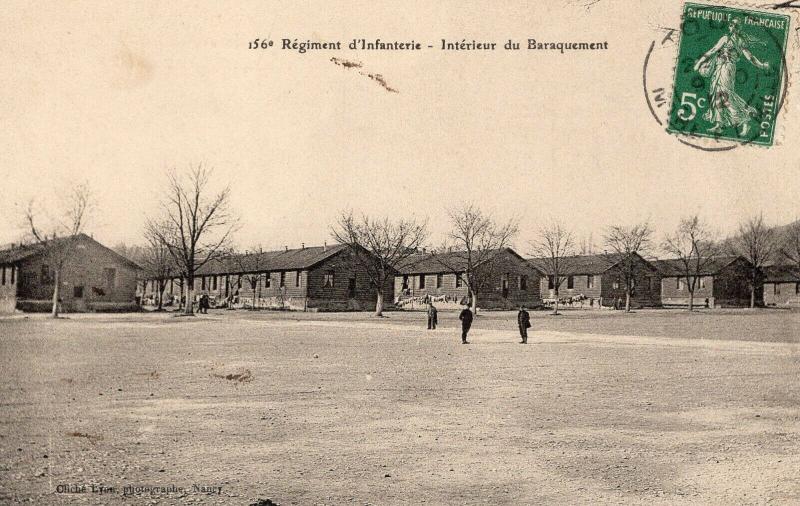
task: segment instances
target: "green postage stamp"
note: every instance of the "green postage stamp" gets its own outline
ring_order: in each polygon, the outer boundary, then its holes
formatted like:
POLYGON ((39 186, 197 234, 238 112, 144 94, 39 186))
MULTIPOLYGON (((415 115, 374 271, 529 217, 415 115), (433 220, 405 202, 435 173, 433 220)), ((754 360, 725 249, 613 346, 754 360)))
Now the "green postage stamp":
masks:
POLYGON ((776 13, 692 3, 685 3, 684 8, 668 128, 668 132, 770 146, 774 143, 776 119, 783 102, 786 82, 785 55, 789 30, 789 16, 776 13))

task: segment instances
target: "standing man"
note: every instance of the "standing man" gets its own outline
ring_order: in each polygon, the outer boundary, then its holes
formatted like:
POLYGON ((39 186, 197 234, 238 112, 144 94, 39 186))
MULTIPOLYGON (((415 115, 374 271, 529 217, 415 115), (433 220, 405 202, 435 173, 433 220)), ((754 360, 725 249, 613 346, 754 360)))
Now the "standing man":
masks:
POLYGON ((530 318, 529 314, 526 310, 524 306, 521 306, 518 315, 518 321, 519 331, 521 336, 521 340, 520 344, 527 344, 527 329, 531 327, 530 318))
POLYGON ((462 326, 462 344, 468 344, 467 335, 470 329, 473 319, 473 315, 468 305, 461 311, 459 316, 462 326))
POLYGON ((431 300, 428 305, 427 316, 428 330, 435 330, 436 328, 438 317, 437 310, 431 300))

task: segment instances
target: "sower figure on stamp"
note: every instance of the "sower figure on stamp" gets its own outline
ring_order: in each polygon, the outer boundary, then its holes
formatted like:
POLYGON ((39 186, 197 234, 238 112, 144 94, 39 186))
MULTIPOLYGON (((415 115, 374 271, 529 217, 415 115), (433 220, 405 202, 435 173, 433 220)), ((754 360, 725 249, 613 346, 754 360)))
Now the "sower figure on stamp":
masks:
POLYGON ((747 135, 749 128, 748 122, 758 114, 756 110, 735 92, 736 76, 736 66, 741 55, 758 69, 769 69, 769 63, 761 61, 750 52, 749 46, 759 43, 758 39, 741 31, 740 20, 734 19, 729 26, 729 34, 722 36, 713 47, 699 58, 693 68, 705 77, 710 76, 709 107, 702 118, 714 124, 708 132, 720 133, 724 127, 738 127, 740 136, 747 135))
POLYGON ((525 307, 521 305, 518 315, 518 325, 521 338, 520 344, 527 344, 527 331, 531 326, 530 320, 530 316, 525 307))
POLYGON ((462 344, 468 344, 467 335, 470 329, 473 319, 473 315, 468 305, 461 311, 459 316, 462 326, 462 344))
POLYGON ((428 330, 435 330, 437 325, 438 316, 438 312, 436 308, 433 303, 434 302, 429 302, 427 312, 427 316, 428 330))

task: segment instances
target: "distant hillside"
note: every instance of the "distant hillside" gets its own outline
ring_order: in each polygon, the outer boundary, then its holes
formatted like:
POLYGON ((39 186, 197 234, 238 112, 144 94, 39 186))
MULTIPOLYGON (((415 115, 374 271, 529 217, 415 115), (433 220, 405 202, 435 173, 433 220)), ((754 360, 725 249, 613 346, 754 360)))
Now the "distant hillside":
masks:
MULTIPOLYGON (((800 219, 783 225, 772 226, 771 229, 776 235, 778 242, 778 246, 783 243, 784 239, 788 234, 793 226, 800 223, 800 219)), ((720 247, 724 253, 735 254, 740 254, 736 249, 735 245, 739 236, 738 234, 720 241, 720 247)), ((776 250, 770 263, 777 264, 786 263, 786 259, 780 255, 776 247, 776 250)))

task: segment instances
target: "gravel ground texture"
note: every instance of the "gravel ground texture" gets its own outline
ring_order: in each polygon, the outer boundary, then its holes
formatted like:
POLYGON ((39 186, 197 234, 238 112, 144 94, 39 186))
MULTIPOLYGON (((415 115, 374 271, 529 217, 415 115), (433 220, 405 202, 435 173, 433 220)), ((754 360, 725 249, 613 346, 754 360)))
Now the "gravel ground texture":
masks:
POLYGON ((800 504, 800 347, 800 312, 787 310, 669 311, 566 311, 560 317, 533 311, 529 345, 519 345, 514 312, 483 313, 476 318, 468 345, 461 345, 456 313, 441 310, 439 330, 426 331, 423 313, 389 312, 381 319, 364 313, 324 314, 211 310, 208 315, 177 317, 173 314, 73 315, 54 321, 41 314, 0 320, 0 504, 361 504, 800 504))

